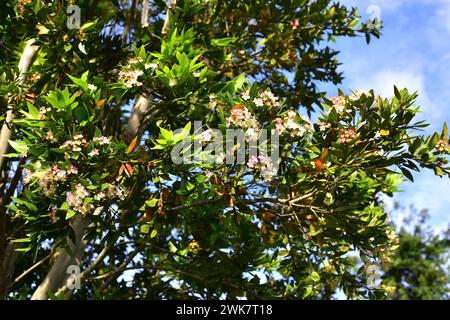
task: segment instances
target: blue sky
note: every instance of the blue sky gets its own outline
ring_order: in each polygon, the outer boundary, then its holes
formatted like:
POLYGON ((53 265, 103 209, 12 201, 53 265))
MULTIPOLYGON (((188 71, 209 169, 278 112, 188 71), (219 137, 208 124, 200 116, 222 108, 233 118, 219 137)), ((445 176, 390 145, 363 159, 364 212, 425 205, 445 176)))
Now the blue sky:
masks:
MULTIPOLYGON (((387 97, 393 96, 393 85, 419 92, 417 103, 421 108, 420 119, 425 119, 432 124, 425 132, 440 131, 445 120, 450 124, 450 0, 343 0, 344 4, 357 7, 364 20, 378 11, 384 26, 382 31, 383 35, 380 39, 373 39, 368 46, 364 39, 339 39, 333 47, 341 51, 339 58, 343 64, 340 68, 345 77, 341 89, 374 89, 375 93, 387 97)), ((436 177, 432 172, 424 171, 415 175, 415 183, 405 182, 401 185, 402 192, 393 198, 405 206, 412 204, 419 209, 428 208, 431 218, 430 222, 435 229, 444 229, 450 224, 450 179, 436 177)), ((337 95, 336 88, 327 87, 329 95, 337 95)), ((400 222, 402 218, 399 214, 393 221, 400 222)), ((388 207, 393 204, 393 200, 388 198, 387 203, 388 207)))

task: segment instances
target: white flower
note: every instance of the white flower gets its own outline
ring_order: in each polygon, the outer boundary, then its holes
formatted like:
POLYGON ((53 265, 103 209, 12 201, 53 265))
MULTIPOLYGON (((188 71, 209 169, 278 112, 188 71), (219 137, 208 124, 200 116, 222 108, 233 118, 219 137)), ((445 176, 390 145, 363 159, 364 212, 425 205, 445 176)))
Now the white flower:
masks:
POLYGON ((262 99, 260 98, 256 98, 252 100, 254 101, 253 102, 256 106, 261 107, 265 104, 264 103, 262 99))
POLYGON ((199 71, 195 71, 194 73, 193 71, 193 76, 197 78, 199 78, 201 74, 201 72, 199 71))
POLYGON ((218 164, 222 164, 225 160, 226 157, 224 153, 219 154, 216 158, 216 161, 214 161, 218 164))
POLYGON ((243 92, 242 95, 242 99, 246 101, 248 101, 250 98, 250 94, 248 90, 247 90, 243 92))
POLYGON ((155 69, 159 66, 155 63, 148 63, 150 64, 145 64, 144 67, 146 70, 152 68, 150 69, 155 69))
POLYGON ((93 85, 94 84, 89 84, 88 87, 89 90, 94 91, 97 89, 97 86, 93 85))
POLYGON ((208 104, 208 108, 212 110, 214 110, 217 105, 218 101, 217 103, 217 96, 215 94, 211 94, 210 96, 209 94, 209 100, 210 100, 208 104))
POLYGON ((94 142, 98 142, 101 145, 109 144, 110 143, 110 139, 106 137, 102 136, 100 137, 94 137, 93 140, 94 142))
POLYGON ((102 211, 103 210, 103 206, 99 206, 101 207, 98 207, 94 210, 93 215, 95 216, 99 215, 102 211))
POLYGON ((54 142, 58 141, 57 140, 54 136, 53 132, 49 129, 44 139, 48 141, 54 142))
POLYGON ((99 150, 95 148, 87 154, 89 155, 87 156, 91 157, 99 155, 99 150))
POLYGON ((204 131, 200 134, 199 141, 203 144, 210 141, 212 137, 212 131, 211 129, 207 129, 209 130, 204 131))
POLYGON ((134 86, 142 86, 143 83, 137 80, 139 76, 143 75, 143 71, 141 70, 121 70, 119 73, 119 79, 124 83, 126 87, 130 88, 134 86))
POLYGON ((331 124, 330 123, 318 122, 319 128, 320 131, 324 131, 331 127, 331 124))
POLYGON ((259 128, 248 128, 246 132, 246 139, 249 140, 257 140, 259 136, 259 128))

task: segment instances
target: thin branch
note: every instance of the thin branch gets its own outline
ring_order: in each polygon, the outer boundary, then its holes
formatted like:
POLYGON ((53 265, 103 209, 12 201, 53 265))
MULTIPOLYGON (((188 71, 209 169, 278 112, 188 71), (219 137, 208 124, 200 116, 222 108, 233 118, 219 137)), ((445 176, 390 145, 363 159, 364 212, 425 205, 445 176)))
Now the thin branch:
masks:
POLYGON ((132 253, 129 256, 121 265, 112 271, 110 273, 110 278, 105 281, 102 285, 99 290, 99 292, 102 292, 111 282, 113 280, 117 277, 119 273, 120 273, 125 269, 126 269, 128 265, 134 258, 136 256, 144 249, 145 245, 142 245, 138 248, 132 253))
POLYGON ((170 27, 170 23, 172 11, 174 11, 176 7, 177 1, 175 0, 170 0, 168 8, 166 12, 166 15, 162 30, 162 35, 164 35, 164 36, 168 34, 170 27))
POLYGON ((143 27, 147 27, 148 25, 148 0, 142 0, 142 4, 141 21, 141 26, 143 27))
POLYGON ((9 286, 7 290, 8 291, 15 285, 18 283, 29 274, 32 272, 49 259, 53 256, 54 252, 52 252, 46 256, 42 259, 26 270, 13 281, 9 286))
MULTIPOLYGON (((105 257, 108 252, 113 246, 113 244, 108 244, 110 245, 105 246, 97 257, 90 266, 83 271, 78 277, 80 280, 84 278, 90 274, 96 267, 97 265, 103 261, 105 257)), ((59 294, 67 292, 69 289, 69 283, 65 285, 57 291, 56 295, 58 296, 59 294)))

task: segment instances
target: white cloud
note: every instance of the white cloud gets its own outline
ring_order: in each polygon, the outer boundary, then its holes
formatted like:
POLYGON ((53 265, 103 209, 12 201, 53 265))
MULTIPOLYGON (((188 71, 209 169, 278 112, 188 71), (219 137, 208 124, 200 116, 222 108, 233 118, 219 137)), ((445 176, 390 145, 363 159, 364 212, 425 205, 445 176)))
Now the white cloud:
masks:
MULTIPOLYGON (((449 215, 448 211, 450 207, 450 198, 446 195, 450 194, 450 182, 448 178, 439 178, 431 171, 424 169, 422 172, 413 174, 416 182, 412 183, 408 181, 402 183, 400 187, 404 192, 395 195, 395 201, 399 202, 402 206, 408 207, 413 204, 417 210, 428 209, 430 216, 430 223, 434 228, 436 230, 444 230, 448 225, 450 221, 448 215, 449 215)), ((401 224, 402 220, 407 216, 407 212, 405 213, 397 213, 393 220, 397 224, 401 224)), ((385 202, 387 206, 388 212, 392 212, 394 199, 385 197, 385 202)))
POLYGON ((406 88, 411 91, 418 91, 422 93, 424 92, 424 82, 422 74, 407 70, 395 71, 391 69, 385 69, 387 70, 382 70, 376 73, 373 78, 367 78, 368 87, 372 87, 376 92, 382 96, 387 97, 392 97, 394 92, 393 87, 395 84, 399 89, 406 88))

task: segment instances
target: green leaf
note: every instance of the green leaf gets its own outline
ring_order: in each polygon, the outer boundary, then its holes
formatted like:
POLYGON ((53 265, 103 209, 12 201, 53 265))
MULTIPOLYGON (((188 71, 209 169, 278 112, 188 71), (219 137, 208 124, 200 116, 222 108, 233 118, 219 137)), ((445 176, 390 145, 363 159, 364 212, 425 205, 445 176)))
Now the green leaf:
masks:
POLYGON ((85 23, 83 26, 81 26, 80 30, 87 31, 91 29, 96 23, 98 21, 93 21, 85 23))
POLYGON ((85 79, 84 81, 81 77, 80 79, 72 76, 70 75, 67 76, 73 81, 71 82, 73 82, 80 87, 86 92, 88 91, 88 84, 85 79))
POLYGON ((401 100, 401 94, 397 87, 394 85, 394 91, 395 97, 399 100, 401 100))
POLYGON ((17 243, 20 243, 31 242, 31 239, 29 238, 20 238, 18 239, 14 239, 9 242, 17 243))
POLYGON ((66 202, 65 202, 61 205, 60 210, 65 210, 63 211, 69 210, 70 207, 68 203, 66 202))
POLYGON ((38 33, 40 35, 44 35, 48 34, 50 30, 44 26, 42 25, 38 25, 37 28, 39 30, 38 33))
POLYGON ((29 148, 26 143, 27 142, 21 141, 14 141, 8 140, 8 141, 12 148, 22 156, 25 156, 27 153, 29 149, 29 148))
POLYGON ((225 37, 227 38, 213 39, 211 41, 211 45, 214 46, 226 46, 235 41, 238 38, 232 37, 225 37))
POLYGON ((441 135, 441 139, 447 140, 448 138, 448 127, 446 122, 444 122, 443 129, 441 135))
POLYGON ((434 147, 439 140, 440 138, 438 133, 436 131, 431 138, 428 145, 430 149, 431 148, 435 148, 434 147))
POLYGON ((313 271, 310 276, 311 279, 315 282, 319 282, 320 280, 320 275, 315 271, 313 271))
POLYGON ((150 238, 152 238, 156 237, 157 233, 158 233, 156 229, 153 229, 150 235, 150 238))
POLYGON ((77 212, 73 210, 68 210, 66 214, 66 215, 65 219, 67 220, 71 218, 76 215, 77 212))
POLYGON ((168 242, 170 252, 174 253, 178 251, 177 247, 171 242, 173 241, 169 241, 169 244, 168 242))
POLYGON ((149 224, 145 224, 140 227, 140 232, 146 234, 148 233, 150 229, 150 225, 149 224))
POLYGON ((84 106, 83 105, 74 109, 74 114, 76 119, 80 121, 84 121, 88 119, 89 117, 89 113, 88 109, 84 106))
POLYGON ((155 207, 159 200, 157 199, 151 199, 146 201, 145 200, 145 205, 148 207, 155 207))
POLYGON ((231 94, 233 94, 240 89, 241 89, 244 84, 248 81, 245 74, 243 73, 242 73, 232 80, 227 82, 223 88, 220 90, 223 92, 227 92, 231 94))
POLYGON ((78 45, 79 50, 84 54, 87 55, 86 49, 84 43, 80 42, 78 45))
POLYGON ((165 129, 164 128, 160 128, 162 137, 166 140, 168 141, 172 140, 173 134, 173 132, 165 129))
POLYGON ((414 182, 414 180, 413 176, 410 171, 405 168, 402 167, 401 170, 405 177, 409 179, 412 182, 414 182))

